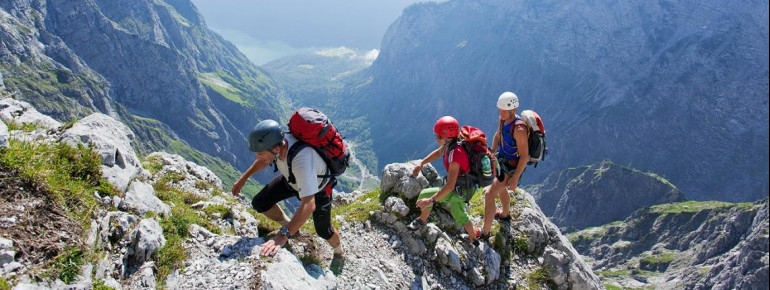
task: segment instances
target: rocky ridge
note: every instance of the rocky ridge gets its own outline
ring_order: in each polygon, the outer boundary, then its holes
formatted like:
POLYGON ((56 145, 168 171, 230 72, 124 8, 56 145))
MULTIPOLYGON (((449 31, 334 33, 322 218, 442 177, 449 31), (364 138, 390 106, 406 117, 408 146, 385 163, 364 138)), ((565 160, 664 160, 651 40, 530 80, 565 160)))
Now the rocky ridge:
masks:
POLYGON ((589 166, 565 170, 553 173, 540 184, 525 186, 526 190, 531 193, 543 211, 553 223, 563 229, 572 231, 605 224, 625 219, 629 213, 641 208, 657 204, 686 201, 684 194, 670 182, 656 174, 644 172, 616 164, 609 160, 605 160, 589 166))
MULTIPOLYGON (((404 220, 410 216, 406 202, 413 202, 414 192, 439 181, 437 171, 428 165, 418 178, 405 177, 413 165, 392 163, 383 173, 383 187, 390 197, 382 202, 378 191, 337 197, 334 205, 340 210, 334 217, 340 226, 347 253, 344 265, 336 275, 331 270, 331 247, 310 233, 303 234, 273 258, 260 258, 257 253, 266 233, 276 228, 251 212, 247 202, 235 200, 223 193, 221 181, 210 170, 172 154, 157 152, 145 157, 137 168, 126 167, 115 174, 131 175, 127 190, 114 195, 93 194, 99 206, 91 214, 90 226, 82 234, 86 250, 96 254, 79 264, 79 275, 66 284, 60 279, 41 278, 30 270, 39 266, 28 258, 25 247, 3 237, 0 241, 3 276, 15 289, 57 288, 82 289, 105 285, 114 289, 179 288, 245 289, 405 289, 466 289, 475 288, 502 289, 526 285, 554 286, 563 289, 597 289, 602 287, 556 227, 548 221, 529 194, 522 192, 515 195, 517 216, 511 224, 502 226, 494 241, 482 242, 477 246, 462 239, 447 214, 437 211, 436 223, 417 233, 406 231, 404 220), (181 259, 168 260, 178 254, 181 259)), ((100 130, 122 125, 107 115, 96 114, 74 123, 70 128, 23 130, 12 129, 5 137, 15 142, 43 142, 60 143, 64 140, 87 140, 101 160, 103 167, 117 167, 119 158, 140 160, 132 148, 130 135, 100 134, 100 130), (116 138, 90 138, 91 134, 116 138), (76 129, 86 125, 88 130, 76 129)), ((3 229, 14 228, 16 216, 0 219, 3 229)), ((104 178, 117 188, 123 185, 121 179, 104 178)))
POLYGON ((639 210, 623 221, 570 234, 569 239, 575 247, 586 259, 604 283, 622 287, 638 288, 642 287, 700 289, 767 289, 770 282, 770 272, 768 256, 768 199, 754 203, 698 202, 693 201, 658 205, 639 210))

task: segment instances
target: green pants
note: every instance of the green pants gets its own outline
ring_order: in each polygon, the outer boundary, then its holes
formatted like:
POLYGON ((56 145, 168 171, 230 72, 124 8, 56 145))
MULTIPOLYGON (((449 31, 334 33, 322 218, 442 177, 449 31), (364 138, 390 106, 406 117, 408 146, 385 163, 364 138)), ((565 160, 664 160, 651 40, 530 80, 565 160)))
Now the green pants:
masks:
MULTIPOLYGON (((453 191, 438 202, 443 203, 449 203, 450 213, 453 218, 458 225, 463 226, 471 220, 465 210, 466 208, 466 204, 465 199, 461 197, 453 191)), ((429 198, 437 193, 441 189, 438 187, 434 187, 432 188, 427 188, 421 191, 417 199, 429 198)), ((426 208, 431 211, 434 206, 430 206, 426 208)))

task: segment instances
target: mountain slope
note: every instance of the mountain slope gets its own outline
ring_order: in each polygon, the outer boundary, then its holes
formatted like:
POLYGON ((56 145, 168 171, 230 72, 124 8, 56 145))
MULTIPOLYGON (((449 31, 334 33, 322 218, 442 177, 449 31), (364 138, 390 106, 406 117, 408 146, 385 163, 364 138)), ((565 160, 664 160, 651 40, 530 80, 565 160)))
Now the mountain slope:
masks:
POLYGON ((571 230, 601 225, 611 222, 625 219, 632 212, 644 207, 665 203, 685 201, 684 194, 668 181, 653 173, 647 173, 615 164, 608 159, 585 167, 575 168, 552 173, 543 183, 524 187, 532 194, 543 211, 557 226, 571 230))
MULTIPOLYGON (((547 220, 528 193, 516 193, 512 210, 516 218, 494 228, 494 238, 472 244, 458 232, 456 223, 443 210, 437 210, 423 230, 410 232, 406 227, 409 211, 405 203, 413 204, 418 190, 438 181, 438 174, 432 166, 426 166, 417 178, 402 178, 411 173, 412 164, 394 164, 388 166, 386 191, 374 191, 355 197, 335 195, 332 221, 341 232, 347 254, 341 266, 335 266, 331 246, 313 234, 312 222, 302 225, 299 236, 272 258, 260 257, 259 248, 280 225, 253 211, 245 200, 237 200, 222 191, 223 182, 210 170, 176 155, 160 152, 150 154, 140 162, 132 147, 134 133, 127 126, 104 114, 92 114, 67 127, 39 129, 39 118, 51 118, 16 100, 3 99, 3 104, 12 104, 1 111, 0 140, 10 141, 0 145, 0 207, 3 211, 0 229, 0 287, 26 289, 51 288, 106 289, 201 288, 314 289, 335 289, 343 287, 396 289, 417 288, 477 289, 546 288, 601 289, 599 281, 556 227, 547 220), (15 116, 11 108, 26 106, 28 116, 15 116), (404 199, 407 189, 412 197, 404 199)), ((483 203, 477 194, 471 209, 477 224, 483 203)))
POLYGON ((0 66, 7 91, 17 91, 20 98, 34 104, 40 111, 62 120, 82 117, 93 111, 103 112, 122 119, 142 137, 152 138, 144 141, 146 153, 169 146, 177 137, 194 148, 242 168, 250 164, 254 156, 246 149, 244 135, 262 118, 280 119, 289 104, 271 79, 247 60, 234 46, 209 30, 193 5, 187 0, 159 1, 48 1, 7 1, 0 4, 3 28, 0 39, 3 43, 0 66), (161 122, 157 129, 151 122, 161 122), (154 133, 160 129, 163 134, 154 133))
POLYGON ((689 202, 658 205, 638 211, 624 221, 573 233, 568 236, 571 242, 582 255, 588 257, 593 268, 602 278, 603 282, 626 287, 682 288, 693 289, 766 289, 770 283, 768 263, 768 199, 755 203, 734 204, 721 202, 689 202))
POLYGON ((455 0, 442 3, 424 3, 408 7, 384 37, 380 54, 368 72, 372 80, 368 86, 347 98, 362 110, 372 122, 375 148, 381 164, 419 157, 431 150, 430 126, 442 115, 455 115, 461 123, 480 127, 490 136, 496 129, 495 100, 501 92, 510 90, 518 94, 523 109, 536 109, 544 119, 548 128, 550 153, 548 160, 524 175, 525 181, 539 181, 555 170, 589 163, 606 158, 647 171, 657 172, 678 185, 689 198, 752 201, 767 195, 769 190, 768 125, 768 10, 766 1, 752 1, 730 4, 717 1, 611 2, 580 1, 576 2, 478 1, 455 0))

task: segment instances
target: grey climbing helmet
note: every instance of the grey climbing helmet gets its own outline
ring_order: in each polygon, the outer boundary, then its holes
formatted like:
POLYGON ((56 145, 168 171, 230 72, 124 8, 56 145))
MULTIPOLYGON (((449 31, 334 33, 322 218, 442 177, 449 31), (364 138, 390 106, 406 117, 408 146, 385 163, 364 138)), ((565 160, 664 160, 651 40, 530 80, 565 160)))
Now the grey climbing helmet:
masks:
POLYGON ((259 122, 250 133, 248 137, 250 151, 255 152, 267 151, 271 149, 282 142, 284 138, 284 133, 281 129, 279 123, 273 120, 264 120, 259 122))

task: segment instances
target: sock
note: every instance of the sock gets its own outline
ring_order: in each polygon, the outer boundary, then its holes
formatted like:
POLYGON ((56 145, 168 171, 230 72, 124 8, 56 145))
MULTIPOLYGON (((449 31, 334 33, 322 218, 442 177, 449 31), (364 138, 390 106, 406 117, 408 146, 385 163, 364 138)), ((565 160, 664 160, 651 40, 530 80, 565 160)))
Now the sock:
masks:
POLYGON ((337 255, 343 254, 345 253, 342 241, 341 240, 338 246, 334 248, 333 253, 337 255))

